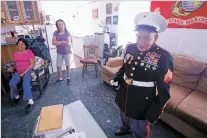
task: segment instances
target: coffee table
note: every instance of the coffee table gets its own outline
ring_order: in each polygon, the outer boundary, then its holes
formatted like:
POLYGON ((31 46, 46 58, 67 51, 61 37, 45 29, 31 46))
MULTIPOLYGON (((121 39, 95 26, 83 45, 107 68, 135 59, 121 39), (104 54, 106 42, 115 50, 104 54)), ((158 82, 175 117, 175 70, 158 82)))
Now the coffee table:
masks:
MULTIPOLYGON (((71 131, 73 127, 73 132, 80 133, 80 132, 84 132, 87 138, 108 138, 104 132, 92 116, 84 105, 80 100, 77 101, 72 103, 64 106, 64 111, 63 116, 65 117, 63 120, 63 129, 65 129, 61 131, 66 131, 66 132, 70 130, 71 131), (72 127, 67 127, 70 126, 72 127)), ((39 136, 35 136, 35 132, 37 132, 34 130, 33 138, 53 138, 59 135, 55 129, 53 132, 46 132, 45 135, 39 136)), ((34 128, 38 127, 36 126, 36 124, 34 128)), ((38 124, 38 120, 37 118, 37 122, 38 124)))
POLYGON ((72 103, 65 106, 64 105, 64 110, 66 110, 68 114, 70 114, 71 117, 74 123, 76 128, 76 132, 79 132, 84 131, 86 135, 87 138, 107 138, 106 134, 104 132, 100 127, 93 117, 92 116, 84 105, 80 100, 77 101, 72 103))

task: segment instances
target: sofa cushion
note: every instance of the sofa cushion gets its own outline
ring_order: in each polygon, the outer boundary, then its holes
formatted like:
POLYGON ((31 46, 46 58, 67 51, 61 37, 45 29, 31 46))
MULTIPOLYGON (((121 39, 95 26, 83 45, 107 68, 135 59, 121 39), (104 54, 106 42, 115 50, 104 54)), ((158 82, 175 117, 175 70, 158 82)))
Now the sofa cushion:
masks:
POLYGON ((106 64, 107 66, 112 67, 122 66, 124 61, 123 58, 124 57, 116 57, 114 58, 109 58, 106 64))
POLYGON ((196 89, 198 82, 200 78, 200 74, 190 74, 180 73, 176 71, 174 71, 173 76, 173 80, 172 82, 188 88, 195 89, 196 89))
POLYGON ((206 66, 203 62, 195 60, 194 58, 179 55, 175 55, 174 58, 174 71, 173 82, 180 85, 193 89, 196 89, 197 84, 200 78, 201 73, 205 70, 206 66))
POLYGON ((190 93, 191 91, 192 93, 192 90, 186 87, 185 87, 172 83, 170 89, 170 93, 171 97, 166 106, 165 109, 167 112, 172 114, 174 113, 176 108, 190 93))
POLYGON ((201 77, 198 83, 197 89, 203 92, 207 93, 207 67, 206 69, 201 76, 201 77))
POLYGON ((207 132, 207 93, 204 93, 200 91, 196 90, 195 90, 179 104, 176 110, 175 115, 187 122, 189 124, 205 132, 207 132))
POLYGON ((107 76, 111 78, 112 77, 118 72, 121 67, 121 66, 114 67, 104 66, 103 65, 102 71, 103 69, 103 73, 107 76))

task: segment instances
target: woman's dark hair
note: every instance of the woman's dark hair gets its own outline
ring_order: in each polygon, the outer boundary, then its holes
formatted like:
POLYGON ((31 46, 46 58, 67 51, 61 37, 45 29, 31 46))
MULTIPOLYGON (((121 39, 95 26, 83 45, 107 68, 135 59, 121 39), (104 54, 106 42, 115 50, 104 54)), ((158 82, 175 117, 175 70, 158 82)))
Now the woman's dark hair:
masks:
POLYGON ((18 44, 21 40, 25 45, 27 50, 29 46, 29 44, 26 39, 22 38, 19 38, 17 41, 16 45, 18 45, 18 44))
POLYGON ((60 21, 64 23, 65 28, 65 32, 68 32, 68 30, 67 30, 65 22, 61 19, 58 19, 56 22, 56 27, 58 31, 59 34, 60 31, 58 27, 58 22, 60 21))

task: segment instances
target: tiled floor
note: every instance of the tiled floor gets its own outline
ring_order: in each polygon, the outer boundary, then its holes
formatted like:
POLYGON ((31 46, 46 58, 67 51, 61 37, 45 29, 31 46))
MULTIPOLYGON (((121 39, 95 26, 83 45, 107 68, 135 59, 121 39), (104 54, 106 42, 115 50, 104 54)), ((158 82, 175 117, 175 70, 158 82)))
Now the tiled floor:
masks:
MULTIPOLYGON (((62 104, 66 105, 77 100, 81 100, 97 122, 104 131, 109 138, 119 138, 114 136, 114 132, 117 128, 121 126, 121 123, 119 115, 119 109, 116 104, 114 100, 117 93, 110 87, 108 85, 102 84, 101 75, 101 70, 99 70, 99 76, 97 79, 94 72, 90 72, 85 74, 84 79, 81 76, 82 67, 71 69, 71 85, 67 85, 66 82, 62 84, 58 85, 52 85, 56 79, 57 73, 52 73, 50 81, 49 86, 41 98, 37 99, 38 92, 33 92, 34 102, 35 100, 35 106, 33 110, 29 115, 25 116, 24 111, 25 103, 21 102, 18 106, 12 107, 10 103, 9 94, 2 96, 1 119, 1 130, 2 138, 32 138, 33 129, 36 119, 40 112, 42 106, 45 106, 58 104, 62 104)), ((159 120, 157 123, 151 126, 151 138, 183 138, 185 137, 175 131, 170 127, 164 123, 159 120)), ((131 135, 127 135, 121 138, 131 138, 131 135)), ((78 65, 79 58, 74 58, 78 65)))

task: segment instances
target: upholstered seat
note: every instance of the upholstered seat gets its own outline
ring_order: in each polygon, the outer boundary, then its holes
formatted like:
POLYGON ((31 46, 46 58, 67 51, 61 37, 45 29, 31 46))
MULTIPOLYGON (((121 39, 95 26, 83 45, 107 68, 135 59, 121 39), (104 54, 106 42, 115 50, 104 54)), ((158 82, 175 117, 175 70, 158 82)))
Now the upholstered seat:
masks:
POLYGON ((93 64, 97 64, 97 59, 91 58, 84 58, 79 61, 84 64, 84 63, 93 64))

